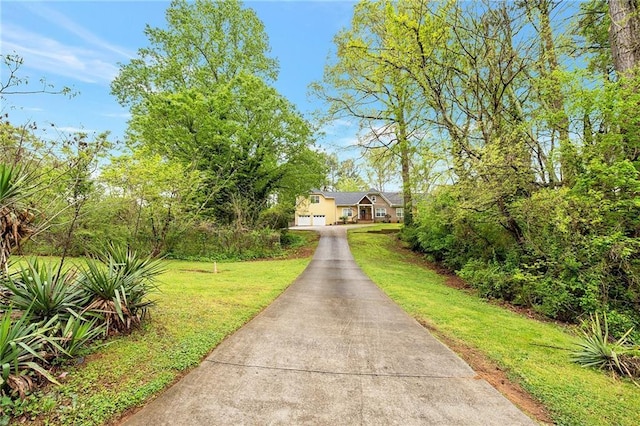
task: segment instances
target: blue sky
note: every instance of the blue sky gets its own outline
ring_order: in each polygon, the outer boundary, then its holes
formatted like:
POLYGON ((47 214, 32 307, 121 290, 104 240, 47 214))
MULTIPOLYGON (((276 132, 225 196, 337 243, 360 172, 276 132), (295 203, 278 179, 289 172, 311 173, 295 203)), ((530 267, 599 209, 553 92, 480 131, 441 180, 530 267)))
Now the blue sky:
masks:
MULTIPOLYGON (((113 139, 123 139, 129 112, 120 106, 110 92, 109 82, 118 74, 118 63, 126 63, 135 56, 138 49, 148 44, 143 32, 146 23, 156 28, 165 26, 164 14, 169 1, 23 1, 1 0, 0 5, 0 53, 5 54, 18 54, 25 59, 19 75, 30 78, 29 88, 35 90, 40 87, 39 81, 42 77, 57 87, 69 86, 80 93, 71 99, 58 95, 11 95, 2 100, 1 112, 9 114, 10 121, 16 125, 31 121, 48 128, 49 137, 56 137, 61 133, 81 130, 88 133, 111 131, 113 139)), ((313 81, 321 79, 324 65, 331 50, 333 37, 338 30, 349 25, 354 2, 346 1, 300 1, 248 1, 243 4, 255 10, 265 25, 273 55, 280 61, 280 75, 275 87, 310 119, 313 111, 323 105, 307 96, 307 85, 313 81)), ((339 121, 329 129, 323 143, 329 151, 354 143, 357 126, 345 121, 339 121)), ((0 79, 5 83, 7 76, 6 67, 1 69, 0 79)))

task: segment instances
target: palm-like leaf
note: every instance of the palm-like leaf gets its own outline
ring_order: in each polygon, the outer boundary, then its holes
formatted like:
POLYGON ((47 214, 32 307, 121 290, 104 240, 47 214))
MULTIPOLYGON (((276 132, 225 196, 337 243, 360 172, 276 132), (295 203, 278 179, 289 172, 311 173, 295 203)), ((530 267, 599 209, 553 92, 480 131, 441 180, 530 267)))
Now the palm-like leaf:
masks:
POLYGON ((87 305, 89 294, 75 282, 75 272, 70 270, 57 273, 60 264, 49 264, 31 258, 17 273, 10 277, 5 285, 10 293, 9 299, 13 307, 24 311, 29 310, 36 320, 47 320, 57 314, 62 320, 67 319, 71 316, 76 316, 87 305))
POLYGON ((597 313, 590 317, 590 321, 587 327, 583 331, 583 335, 580 340, 576 343, 577 349, 571 353, 572 361, 577 363, 585 367, 590 367, 614 371, 625 375, 632 376, 627 360, 629 355, 638 351, 628 344, 628 337, 634 328, 629 329, 622 337, 615 341, 610 338, 606 314, 603 314, 602 321, 597 313))
POLYGON ((28 313, 13 321, 11 315, 11 311, 3 312, 0 322, 0 387, 4 388, 9 387, 22 393, 26 384, 32 383, 30 379, 25 377, 25 373, 32 372, 37 372, 51 382, 56 383, 58 382, 40 365, 36 361, 45 362, 46 350, 47 345, 57 345, 47 335, 55 326, 57 318, 53 318, 45 323, 32 322, 28 313))
POLYGON ((92 296, 91 303, 84 311, 96 312, 103 315, 107 324, 107 331, 119 332, 128 331, 141 323, 153 301, 148 299, 149 294, 157 289, 153 280, 163 271, 159 261, 140 257, 134 252, 113 245, 109 246, 97 255, 102 264, 90 259, 82 270, 81 284, 92 296))
POLYGON ((96 257, 111 269, 120 272, 124 276, 129 276, 148 281, 153 282, 157 276, 164 272, 162 265, 160 260, 149 257, 142 257, 135 251, 133 251, 124 246, 110 243, 96 253, 96 257))
POLYGON ((6 205, 15 200, 24 192, 24 187, 27 181, 27 174, 22 172, 20 168, 9 166, 5 164, 0 164, 0 205, 6 205))
POLYGON ((75 357, 92 342, 105 332, 106 325, 99 323, 97 317, 89 321, 76 317, 69 317, 67 321, 63 325, 61 332, 61 336, 59 339, 60 346, 68 357, 75 357))
POLYGON ((31 224, 35 216, 29 209, 25 208, 21 205, 23 200, 29 196, 34 190, 32 183, 34 179, 34 175, 27 172, 23 169, 9 166, 5 164, 0 164, 0 274, 6 274, 8 259, 13 249, 20 246, 21 241, 33 234, 34 230, 31 224))

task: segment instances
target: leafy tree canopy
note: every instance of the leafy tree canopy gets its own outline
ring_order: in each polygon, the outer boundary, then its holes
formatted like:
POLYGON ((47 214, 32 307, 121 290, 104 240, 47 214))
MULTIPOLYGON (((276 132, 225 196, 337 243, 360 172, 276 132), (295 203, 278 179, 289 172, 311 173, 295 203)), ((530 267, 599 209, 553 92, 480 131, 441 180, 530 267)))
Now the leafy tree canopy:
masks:
POLYGON ((282 195, 293 190, 302 192, 319 183, 323 171, 318 155, 314 155, 311 127, 293 106, 267 83, 277 77, 277 62, 267 56, 269 48, 264 28, 254 12, 233 0, 218 2, 201 0, 191 3, 175 0, 167 11, 167 29, 146 28, 151 47, 138 50, 140 56, 121 68, 120 74, 112 84, 112 90, 122 104, 131 106, 132 116, 129 134, 132 140, 167 158, 177 160, 202 172, 205 183, 202 198, 208 201, 210 215, 224 223, 236 223, 239 227, 255 225, 261 211, 275 195, 282 195))

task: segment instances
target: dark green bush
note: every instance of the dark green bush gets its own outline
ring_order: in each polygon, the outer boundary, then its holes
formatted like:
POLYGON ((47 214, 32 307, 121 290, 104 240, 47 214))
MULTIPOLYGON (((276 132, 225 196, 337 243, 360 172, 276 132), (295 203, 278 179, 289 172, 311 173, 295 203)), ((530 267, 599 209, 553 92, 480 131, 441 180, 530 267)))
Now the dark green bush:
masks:
POLYGON ((624 333, 626 325, 640 323, 640 239, 637 231, 640 227, 640 205, 633 194, 640 194, 640 184, 635 169, 628 164, 606 165, 594 162, 572 188, 541 188, 526 196, 512 197, 502 210, 488 203, 479 209, 473 199, 456 185, 442 188, 426 199, 415 219, 415 227, 403 229, 402 237, 413 249, 426 254, 429 258, 455 270, 485 297, 503 299, 512 303, 530 307, 551 318, 574 322, 585 314, 601 311, 625 312, 624 316, 613 315, 612 333, 624 333), (519 236, 508 230, 508 219, 516 223, 519 236))
POLYGON ((302 236, 296 233, 289 232, 288 229, 283 229, 280 234, 280 243, 281 247, 286 248, 293 248, 303 246, 307 240, 302 236))
POLYGON ((171 258, 186 259, 219 260, 240 260, 272 257, 281 254, 282 250, 279 231, 275 231, 271 229, 250 230, 240 230, 233 228, 221 228, 208 223, 203 223, 186 232, 183 236, 173 244, 167 256, 171 258))

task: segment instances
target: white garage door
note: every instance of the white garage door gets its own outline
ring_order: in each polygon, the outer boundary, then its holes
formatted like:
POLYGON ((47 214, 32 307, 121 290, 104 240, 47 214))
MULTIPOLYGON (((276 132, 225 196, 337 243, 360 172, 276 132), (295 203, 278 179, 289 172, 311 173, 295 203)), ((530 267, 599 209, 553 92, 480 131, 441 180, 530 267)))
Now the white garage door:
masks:
POLYGON ((298 226, 311 226, 311 216, 309 215, 299 215, 298 218, 298 226))
POLYGON ((313 218, 313 225, 316 226, 325 226, 326 224, 326 219, 325 215, 314 215, 313 218))

